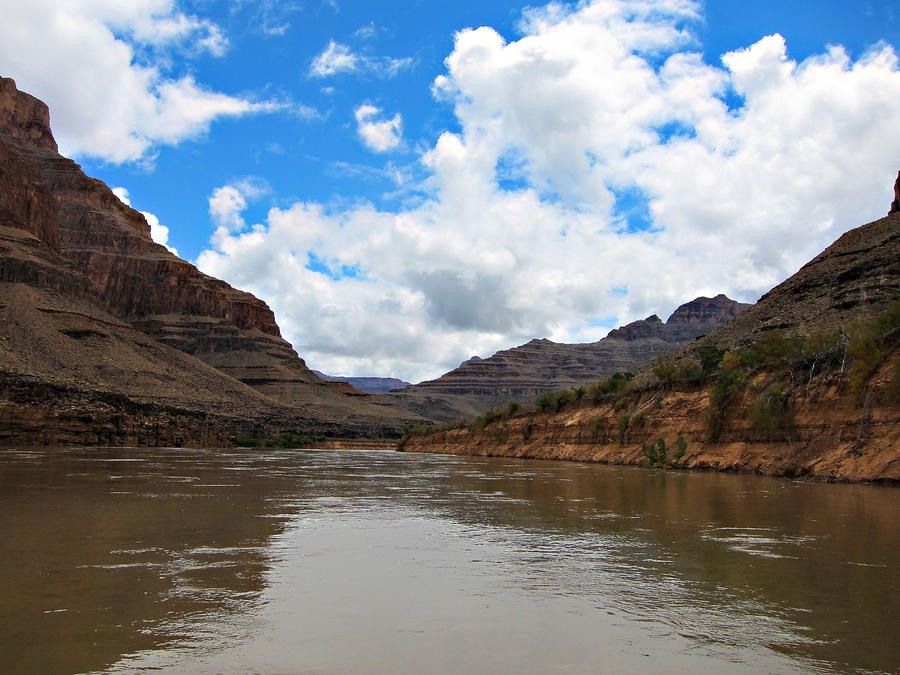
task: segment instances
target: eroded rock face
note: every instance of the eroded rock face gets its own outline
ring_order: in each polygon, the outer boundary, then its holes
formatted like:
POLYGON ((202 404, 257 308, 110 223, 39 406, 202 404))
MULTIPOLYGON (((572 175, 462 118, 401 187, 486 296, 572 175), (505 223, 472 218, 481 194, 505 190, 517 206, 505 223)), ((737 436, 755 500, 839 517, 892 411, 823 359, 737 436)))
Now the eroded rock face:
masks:
POLYGON ((898 171, 898 176, 895 182, 894 187, 894 199, 891 204, 889 215, 894 214, 900 212, 900 171, 898 171))
POLYGON ((14 80, 0 77, 0 129, 13 138, 22 142, 31 147, 57 152, 58 148, 51 132, 49 110, 46 104, 34 97, 18 91, 14 80))
POLYGON ((618 372, 632 371, 656 358, 692 341, 732 318, 750 306, 720 295, 713 298, 698 298, 679 307, 664 324, 656 314, 611 331, 607 337, 595 343, 579 344, 563 344, 544 339, 536 339, 518 347, 498 352, 489 358, 468 362, 435 380, 424 382, 390 394, 408 408, 432 419, 447 420, 469 417, 514 400, 524 403, 536 400, 543 392, 598 380, 618 372))
MULTIPOLYGON (((169 410, 163 425, 186 419, 178 410, 202 417, 212 410, 219 421, 229 417, 228 429, 257 428, 264 431, 306 429, 305 433, 386 436, 419 419, 382 401, 320 381, 281 336, 273 314, 264 302, 202 273, 150 239, 149 225, 140 213, 123 204, 104 183, 85 175, 76 163, 57 154, 46 105, 15 89, 14 81, 0 78, 0 314, 6 335, 0 335, 0 374, 8 380, 7 390, 36 393, 34 419, 53 419, 56 404, 48 392, 65 392, 84 406, 79 418, 88 429, 92 415, 102 416, 97 397, 123 397, 134 404, 169 410)), ((47 435, 8 436, 29 442, 49 442, 47 435)), ((25 419, 20 412, 5 417, 9 429, 25 419)), ((226 438, 230 432, 219 430, 193 440, 226 438)), ((129 434, 118 431, 109 436, 110 442, 125 442, 129 434)), ((153 437, 170 442, 172 434, 154 432, 153 437)), ((82 442, 92 442, 89 430, 80 430, 82 442)), ((0 437, 5 422, 0 409, 0 437)))

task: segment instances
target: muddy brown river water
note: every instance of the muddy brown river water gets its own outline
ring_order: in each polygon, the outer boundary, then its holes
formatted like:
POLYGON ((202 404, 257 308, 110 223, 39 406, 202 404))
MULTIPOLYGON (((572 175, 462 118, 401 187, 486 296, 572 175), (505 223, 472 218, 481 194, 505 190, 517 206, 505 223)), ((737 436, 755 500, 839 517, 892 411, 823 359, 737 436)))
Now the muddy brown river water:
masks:
POLYGON ((162 672, 206 673, 674 673, 900 672, 900 487, 802 482, 753 476, 653 471, 629 467, 365 451, 212 451, 173 449, 0 449, 0 670, 5 673, 162 672))

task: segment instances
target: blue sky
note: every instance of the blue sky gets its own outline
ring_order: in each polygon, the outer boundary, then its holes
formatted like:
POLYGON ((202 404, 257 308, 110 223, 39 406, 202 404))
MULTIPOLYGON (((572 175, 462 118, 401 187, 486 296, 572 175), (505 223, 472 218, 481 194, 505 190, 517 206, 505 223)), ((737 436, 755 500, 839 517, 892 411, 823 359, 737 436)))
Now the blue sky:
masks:
POLYGON ((311 366, 334 374, 397 376, 414 381, 439 375, 475 353, 483 356, 539 336, 564 341, 597 340, 618 323, 668 311, 699 294, 725 293, 752 302, 845 230, 886 213, 900 156, 899 10, 895 2, 620 0, 553 4, 243 0, 239 2, 159 0, 15 3, 4 0, 4 25, 0 29, 0 72, 48 103, 60 148, 149 217, 157 238, 206 271, 263 297, 273 308, 285 335, 311 366))

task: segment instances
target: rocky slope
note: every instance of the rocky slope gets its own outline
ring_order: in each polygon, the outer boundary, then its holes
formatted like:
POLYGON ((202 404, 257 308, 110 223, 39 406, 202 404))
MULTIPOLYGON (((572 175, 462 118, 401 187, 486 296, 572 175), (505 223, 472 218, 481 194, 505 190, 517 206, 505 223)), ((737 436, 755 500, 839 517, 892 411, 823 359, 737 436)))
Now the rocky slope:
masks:
POLYGON ((545 391, 565 388, 606 377, 618 372, 632 371, 656 358, 692 341, 751 307, 720 295, 713 298, 700 297, 679 307, 664 324, 656 314, 611 331, 608 336, 594 343, 574 344, 556 343, 546 339, 536 339, 518 347, 498 352, 488 359, 470 360, 438 379, 417 384, 389 395, 406 407, 434 420, 449 420, 471 417, 512 400, 533 402, 545 391))
POLYGON ((643 446, 663 440, 675 467, 755 472, 791 476, 806 475, 833 479, 900 481, 900 212, 850 231, 744 313, 669 357, 676 365, 694 361, 703 346, 734 350, 719 366, 721 373, 662 383, 646 366, 622 393, 569 403, 559 411, 531 411, 485 424, 414 435, 405 443, 406 450, 575 460, 648 465, 643 446), (779 355, 771 349, 781 344, 789 352, 792 339, 806 338, 796 355, 779 355), (764 354, 775 353, 759 365, 745 365, 739 362, 747 353, 764 354), (687 443, 683 457, 672 459, 672 450, 679 436, 687 443), (726 375, 734 376, 733 386, 725 387, 726 375), (810 336, 821 335, 819 347, 810 336), (868 361, 872 368, 857 368, 868 361))
POLYGON ((271 311, 261 300, 201 273, 151 240, 144 216, 121 203, 103 182, 87 177, 74 162, 59 155, 50 130, 47 106, 17 89, 12 80, 0 78, 0 313, 0 372, 7 396, 0 431, 8 439, 76 442, 79 433, 90 443, 90 406, 138 405, 167 410, 169 415, 214 413, 232 421, 214 434, 221 442, 238 427, 350 435, 395 433, 417 417, 376 397, 364 396, 343 384, 328 384, 314 375, 280 334, 271 311), (59 398, 72 395, 83 419, 78 431, 53 433, 59 398), (27 431, 20 417, 33 418, 27 431))

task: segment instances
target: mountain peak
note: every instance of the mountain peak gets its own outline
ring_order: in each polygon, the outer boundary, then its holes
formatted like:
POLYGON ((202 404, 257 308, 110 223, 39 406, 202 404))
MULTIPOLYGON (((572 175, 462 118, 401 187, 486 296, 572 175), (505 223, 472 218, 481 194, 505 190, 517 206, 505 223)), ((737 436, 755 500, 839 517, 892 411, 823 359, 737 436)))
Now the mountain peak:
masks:
POLYGON ((737 302, 729 298, 724 294, 719 294, 712 298, 701 296, 678 307, 667 320, 667 325, 674 324, 706 324, 711 323, 717 325, 731 319, 750 307, 750 304, 737 302))
POLYGON ((0 133, 5 134, 18 141, 35 148, 46 149, 58 152, 58 147, 51 131, 49 108, 45 103, 34 97, 18 90, 13 79, 0 77, 0 133))

